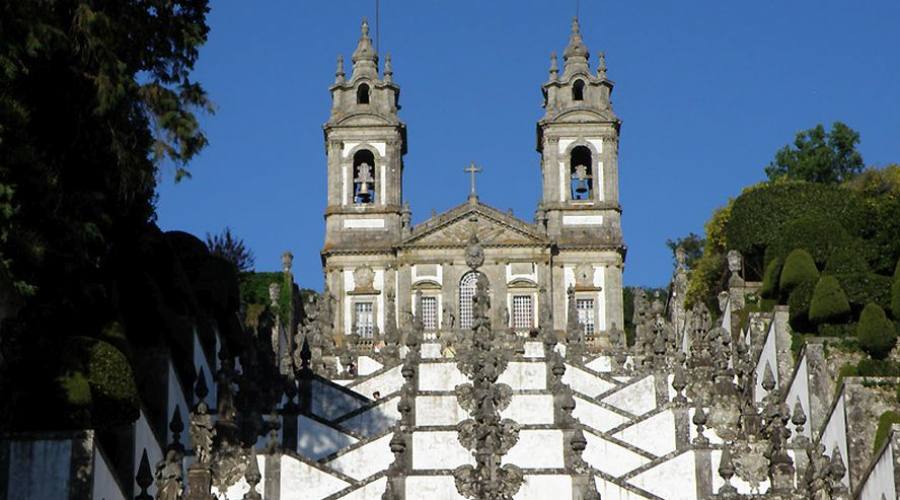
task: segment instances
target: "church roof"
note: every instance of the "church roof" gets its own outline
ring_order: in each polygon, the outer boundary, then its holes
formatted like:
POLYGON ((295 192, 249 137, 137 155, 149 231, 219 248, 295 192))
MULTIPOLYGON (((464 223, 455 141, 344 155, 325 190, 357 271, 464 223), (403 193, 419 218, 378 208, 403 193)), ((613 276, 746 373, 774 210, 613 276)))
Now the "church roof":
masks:
POLYGON ((474 224, 476 224, 477 235, 482 244, 487 247, 547 245, 550 239, 536 226, 482 203, 475 198, 470 198, 470 200, 443 213, 432 217, 415 227, 410 235, 401 242, 401 247, 432 247, 465 247, 468 243, 474 224))

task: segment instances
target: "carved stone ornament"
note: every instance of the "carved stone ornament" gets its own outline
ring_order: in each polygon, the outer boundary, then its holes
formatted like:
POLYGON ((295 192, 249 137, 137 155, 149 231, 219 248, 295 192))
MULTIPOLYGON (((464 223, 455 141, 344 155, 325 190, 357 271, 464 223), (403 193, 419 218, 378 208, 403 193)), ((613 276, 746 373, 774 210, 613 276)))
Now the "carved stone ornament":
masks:
POLYGON ((354 292, 370 292, 374 290, 374 280, 375 274, 371 267, 365 265, 355 269, 353 273, 354 283, 354 292))
POLYGON ((469 240, 468 245, 465 251, 465 257, 466 263, 470 268, 475 269, 479 268, 484 263, 485 257, 483 248, 477 236, 473 233, 469 240))
POLYGON ((574 270, 576 288, 581 289, 585 289, 594 288, 594 277, 595 269, 591 264, 581 263, 576 266, 574 270))

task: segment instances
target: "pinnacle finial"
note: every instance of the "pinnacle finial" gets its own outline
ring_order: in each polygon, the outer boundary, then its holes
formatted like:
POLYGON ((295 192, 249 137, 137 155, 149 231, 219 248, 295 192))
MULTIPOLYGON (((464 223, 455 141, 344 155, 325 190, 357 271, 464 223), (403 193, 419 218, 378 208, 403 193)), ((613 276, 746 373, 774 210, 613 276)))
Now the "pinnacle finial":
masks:
POLYGON ((552 51, 550 57, 550 67, 549 71, 551 80, 557 78, 558 74, 558 59, 556 51, 552 51))
POLYGON ((337 57, 335 75, 335 83, 341 83, 345 80, 344 66, 344 62, 343 55, 339 54, 337 57))
POLYGON ((583 42, 580 31, 580 27, 577 16, 572 19, 571 31, 568 45, 564 51, 563 56, 565 63, 565 68, 567 75, 577 70, 581 70, 587 72, 589 69, 588 65, 589 55, 588 49, 583 42))
POLYGON ((605 52, 601 51, 599 54, 598 70, 597 71, 599 77, 606 77, 607 71, 606 59, 605 52))
POLYGON ((361 33, 357 47, 352 56, 352 60, 354 67, 354 76, 356 76, 358 70, 362 67, 369 71, 377 72, 377 66, 378 58, 373 47, 371 38, 369 36, 369 28, 367 19, 364 17, 361 26, 361 33))
POLYGON ((393 70, 392 65, 392 61, 390 53, 387 53, 385 57, 384 72, 384 79, 387 83, 392 81, 393 70))

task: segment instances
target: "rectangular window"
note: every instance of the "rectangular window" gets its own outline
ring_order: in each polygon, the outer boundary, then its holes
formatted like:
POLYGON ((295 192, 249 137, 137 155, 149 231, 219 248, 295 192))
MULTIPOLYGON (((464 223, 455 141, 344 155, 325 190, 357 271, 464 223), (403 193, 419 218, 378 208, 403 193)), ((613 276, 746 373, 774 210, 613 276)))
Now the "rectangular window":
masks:
POLYGON ((532 297, 528 295, 517 295, 513 297, 513 327, 516 332, 528 332, 533 326, 533 310, 532 297))
POLYGON ((590 298, 582 298, 580 299, 576 299, 576 307, 578 315, 578 323, 582 326, 584 335, 594 335, 594 299, 590 298))
POLYGON ((437 297, 431 296, 423 296, 421 302, 422 311, 421 311, 424 328, 428 331, 433 331, 437 330, 437 297))
POLYGON ((356 334, 363 338, 371 338, 374 334, 374 325, 373 302, 357 302, 355 305, 355 312, 356 334))

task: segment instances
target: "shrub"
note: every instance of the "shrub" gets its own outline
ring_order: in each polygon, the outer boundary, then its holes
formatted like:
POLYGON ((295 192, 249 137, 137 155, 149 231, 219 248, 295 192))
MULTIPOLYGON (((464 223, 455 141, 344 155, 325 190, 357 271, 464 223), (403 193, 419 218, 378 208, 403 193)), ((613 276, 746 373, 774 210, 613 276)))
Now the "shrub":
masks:
POLYGON ((819 276, 818 271, 812 258, 808 252, 802 249, 796 249, 788 255, 780 275, 779 288, 783 297, 789 296, 796 287, 803 283, 810 282, 815 283, 819 276))
POLYGON ((839 282, 833 276, 823 275, 816 285, 813 294, 810 304, 809 315, 809 320, 813 323, 818 325, 825 323, 839 323, 847 319, 850 312, 850 306, 845 294, 841 288, 839 282))
POLYGON ((857 327, 857 323, 846 323, 842 324, 820 324, 817 329, 819 336, 828 337, 835 337, 850 338, 854 336, 857 327))
POLYGON ((873 453, 877 453, 889 436, 893 425, 900 423, 900 413, 890 410, 883 413, 879 418, 874 440, 873 453))
POLYGON ((825 268, 825 272, 833 275, 855 273, 869 273, 870 271, 868 264, 865 258, 866 251, 862 242, 854 242, 854 243, 834 248, 828 258, 825 268))
POLYGON ((896 326, 887 319, 883 309, 874 303, 866 304, 861 314, 857 330, 857 337, 861 348, 874 359, 879 360, 884 359, 890 352, 896 342, 896 326))
POLYGON ((778 294, 778 281, 782 267, 782 259, 777 257, 768 262, 765 270, 762 285, 760 291, 760 295, 764 298, 770 299, 777 298, 778 294))
POLYGON ((800 332, 807 333, 815 331, 809 320, 809 310, 815 284, 813 281, 806 281, 794 288, 790 295, 788 300, 789 312, 789 321, 790 325, 795 332, 800 332))
POLYGON ((891 288, 891 310, 892 314, 895 319, 900 319, 900 278, 895 278, 894 282, 891 288))
POLYGON ((887 277, 872 273, 848 273, 835 275, 845 293, 850 304, 854 312, 859 312, 867 303, 874 303, 886 310, 890 308, 891 294, 891 279, 887 277))
POLYGON ((813 214, 786 223, 766 248, 764 261, 769 262, 775 258, 785 258, 792 250, 800 248, 808 251, 818 265, 823 265, 836 248, 848 246, 852 240, 846 230, 832 218, 825 217, 821 214, 813 214))

